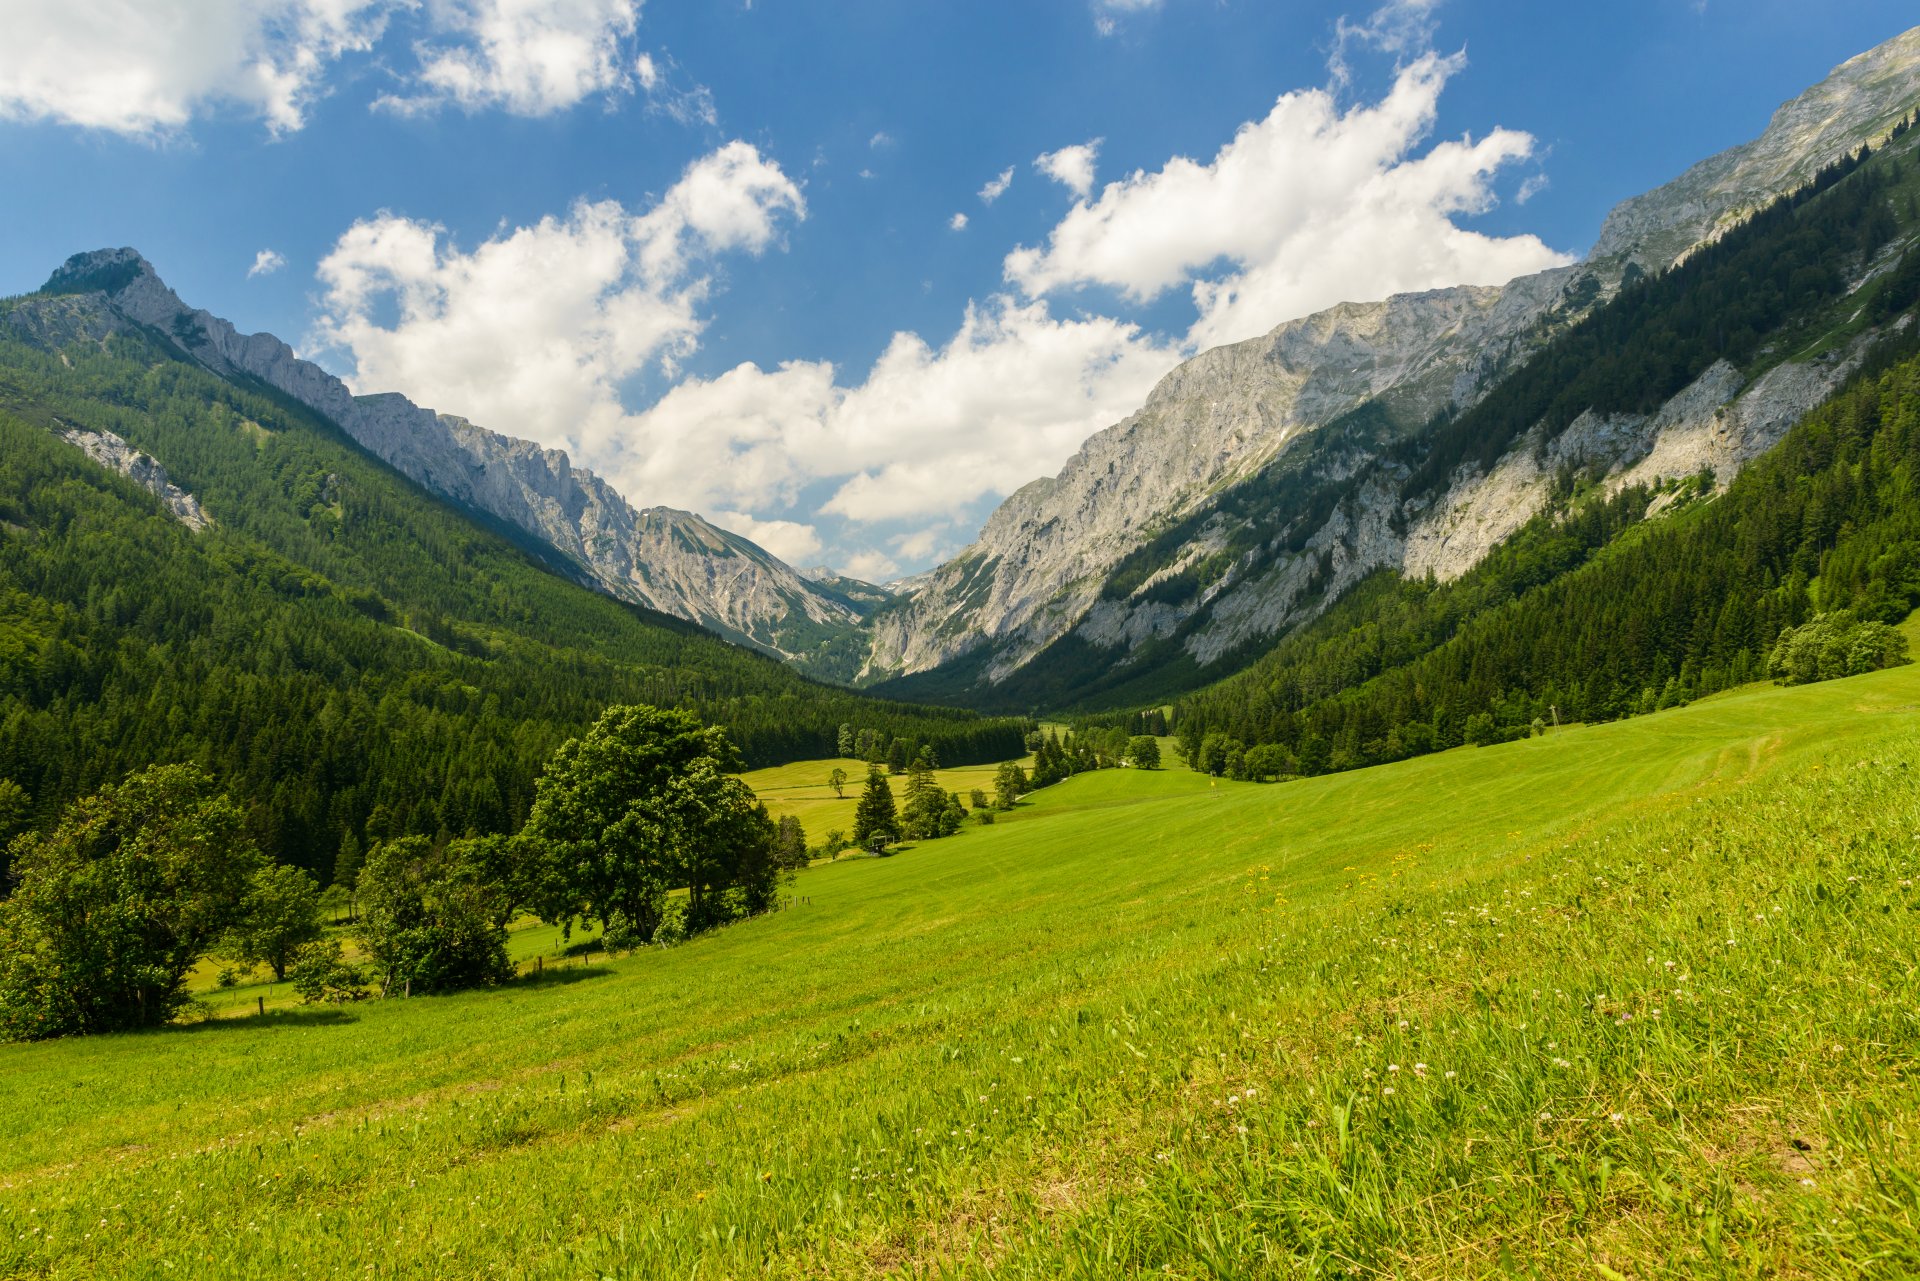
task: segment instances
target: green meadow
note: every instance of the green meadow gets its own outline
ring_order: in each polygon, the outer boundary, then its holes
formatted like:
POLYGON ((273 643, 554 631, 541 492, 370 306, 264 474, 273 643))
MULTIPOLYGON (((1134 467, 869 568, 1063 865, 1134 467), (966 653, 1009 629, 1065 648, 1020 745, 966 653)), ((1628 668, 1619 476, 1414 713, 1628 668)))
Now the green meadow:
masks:
MULTIPOLYGON (((682 945, 545 971, 484 993, 217 1018, 157 1033, 0 1047, 0 1277, 1265 1277, 1901 1277, 1920 1273, 1915 870, 1920 829, 1920 667, 1795 689, 1752 688, 1648 717, 1287 784, 1213 784, 1183 769, 1085 774, 1038 794, 1000 822, 882 858, 845 859, 800 874, 802 904, 682 945)), ((819 805, 828 762, 791 769, 797 802, 819 805)))

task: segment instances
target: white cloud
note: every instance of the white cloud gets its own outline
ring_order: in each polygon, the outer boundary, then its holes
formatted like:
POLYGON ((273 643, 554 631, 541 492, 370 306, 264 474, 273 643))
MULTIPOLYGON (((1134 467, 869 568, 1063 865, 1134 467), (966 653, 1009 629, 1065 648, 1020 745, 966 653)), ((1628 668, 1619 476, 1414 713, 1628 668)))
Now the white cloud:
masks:
POLYGON ((897 562, 877 550, 865 549, 846 558, 842 572, 850 576, 867 582, 885 584, 900 574, 900 567, 897 562))
POLYGON ((673 84, 673 74, 677 67, 671 57, 663 53, 659 58, 643 51, 635 61, 635 74, 650 113, 665 115, 683 125, 703 124, 710 127, 718 125, 718 112, 711 89, 696 83, 685 89, 673 84))
POLYGON ((989 182, 977 193, 983 203, 991 205, 1010 188, 1014 175, 1014 168, 1010 166, 989 182))
POLYGON ((0 48, 0 119, 42 120, 145 137, 177 131, 197 115, 223 109, 263 120, 275 135, 301 128, 330 65, 347 52, 370 50, 383 32, 391 0, 197 0, 192 5, 148 0, 90 0, 86 3, 29 3, 6 4, 0 48))
POLYGON ((855 525, 889 526, 901 539, 950 520, 985 496, 1003 496, 1035 476, 1055 471, 1088 435, 1133 410, 1179 355, 1126 323, 1103 318, 1054 320, 1041 305, 1000 297, 968 310, 958 334, 937 350, 913 333, 898 333, 862 382, 843 386, 832 364, 794 361, 770 371, 745 363, 712 380, 687 379, 630 423, 623 457, 607 469, 634 493, 676 492, 686 504, 765 513, 791 505, 802 491, 823 482, 834 488, 817 513, 855 525))
POLYGON ((884 130, 876 133, 869 139, 869 149, 877 150, 892 146, 896 140, 884 130))
POLYGON ((256 255, 255 259, 246 274, 248 278, 272 274, 285 267, 287 261, 283 255, 273 249, 262 249, 256 255))
POLYGON ((1005 275, 1033 297, 1088 284, 1115 288, 1136 302, 1148 301, 1177 285, 1189 286, 1199 315, 1188 340, 1201 348, 1248 337, 1341 301, 1378 299, 1399 292, 1466 283, 1492 284, 1569 260, 1530 236, 1495 238, 1464 230, 1453 219, 1492 206, 1491 177, 1506 164, 1531 156, 1534 142, 1527 134, 1498 128, 1481 140, 1449 140, 1414 154, 1434 123, 1439 94, 1463 61, 1426 54, 1401 70, 1384 100, 1341 112, 1327 91, 1283 94, 1265 119, 1247 124, 1207 164, 1176 156, 1155 173, 1140 171, 1107 186, 1097 202, 1081 202, 1052 230, 1045 248, 1020 248, 1006 258, 1005 275))
POLYGON ((1097 138, 1085 143, 1067 147, 1037 157, 1034 164, 1041 173, 1069 188, 1082 200, 1089 198, 1094 183, 1099 150, 1103 140, 1097 138))
POLYGON ((817 531, 811 525, 787 520, 760 520, 741 512, 717 509, 707 514, 714 523, 748 539, 791 565, 805 566, 816 562, 823 548, 823 543, 817 531))
MULTIPOLYGON (((578 204, 563 218, 550 217, 493 238, 468 253, 449 243, 437 226, 384 213, 350 227, 318 267, 324 294, 317 339, 353 356, 357 389, 401 391, 421 403, 466 415, 495 430, 569 448, 591 463, 618 458, 627 418, 617 396, 620 382, 656 364, 668 367, 693 348, 705 323, 701 308, 710 288, 706 265, 713 256, 730 251, 762 252, 773 243, 785 218, 805 216, 799 189, 750 145, 736 141, 693 163, 653 209, 636 216, 614 201, 578 204)), ((640 502, 673 501, 681 494, 641 494, 640 502)))
POLYGON ((1162 0, 1091 0, 1096 30, 1101 36, 1111 36, 1116 32, 1118 25, 1115 16, 1152 10, 1160 7, 1162 0))
POLYGON ((1436 30, 1435 12, 1442 0, 1388 0, 1363 23, 1354 23, 1343 15, 1336 20, 1334 44, 1329 60, 1329 69, 1335 88, 1344 89, 1352 83, 1353 73, 1349 58, 1350 50, 1357 45, 1394 55, 1398 60, 1425 53, 1431 49, 1436 30))
MULTIPOLYGON (((633 83, 622 48, 636 30, 640 0, 191 0, 92 0, 68 4, 14 0, 0 18, 0 119, 43 120, 143 137, 173 134, 198 117, 222 111, 260 119, 276 136, 300 129, 342 56, 379 52, 399 85, 376 104, 408 112, 448 105, 540 116, 569 108, 593 94, 623 92, 633 83), (408 40, 412 59, 386 46, 408 40)), ((697 115, 711 96, 696 87, 676 109, 697 115)))
POLYGON ((381 105, 412 113, 450 104, 469 111, 497 107, 518 115, 543 116, 570 108, 591 95, 621 90, 628 85, 621 45, 636 31, 639 0, 428 0, 433 34, 414 45, 419 67, 405 90, 382 99, 381 105))
POLYGON ((948 223, 950 229, 957 232, 965 230, 969 223, 968 215, 963 212, 955 212, 948 223))

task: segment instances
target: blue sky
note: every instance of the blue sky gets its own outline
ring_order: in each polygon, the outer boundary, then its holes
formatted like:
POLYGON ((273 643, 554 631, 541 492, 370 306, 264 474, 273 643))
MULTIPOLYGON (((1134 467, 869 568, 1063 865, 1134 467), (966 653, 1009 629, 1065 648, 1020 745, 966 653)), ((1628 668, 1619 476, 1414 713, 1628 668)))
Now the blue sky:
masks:
POLYGON ((189 302, 288 339, 364 391, 397 390, 495 429, 556 445, 615 480, 635 503, 694 507, 800 563, 827 562, 876 579, 923 568, 964 544, 1006 492, 1059 467, 1088 433, 1125 415, 1179 358, 1343 299, 1470 280, 1490 283, 1585 251, 1608 207, 1761 130, 1774 106, 1915 21, 1910 3, 1641 0, 1595 5, 1403 0, 1383 7, 1269 0, 844 0, 830 5, 789 0, 196 0, 26 0, 0 48, 0 169, 11 197, 0 214, 0 291, 32 289, 69 252, 135 244, 189 302))

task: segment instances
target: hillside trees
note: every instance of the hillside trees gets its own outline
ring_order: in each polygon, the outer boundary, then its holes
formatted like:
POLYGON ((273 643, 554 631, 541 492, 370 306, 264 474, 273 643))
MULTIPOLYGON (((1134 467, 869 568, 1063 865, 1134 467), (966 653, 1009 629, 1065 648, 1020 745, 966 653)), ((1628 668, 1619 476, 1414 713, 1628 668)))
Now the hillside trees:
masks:
POLYGON ((185 1003, 187 973, 241 917, 250 876, 262 861, 237 809, 195 765, 152 766, 69 806, 49 833, 19 837, 12 847, 16 889, 0 907, 0 1035, 18 1040, 151 1027, 167 1022, 185 1003))
POLYGON ((1134 767, 1144 769, 1158 769, 1161 764, 1161 753, 1158 740, 1150 735, 1135 735, 1127 740, 1126 756, 1134 767))
POLYGON ((1636 487, 1540 516, 1465 576, 1442 587, 1379 575, 1240 674, 1178 702, 1174 730, 1205 762, 1209 737, 1278 744, 1296 753, 1301 774, 1351 768, 1476 742, 1496 742, 1532 733, 1533 724, 1604 720, 1650 712, 1772 674, 1790 682, 1853 673, 1905 659, 1892 627, 1920 603, 1920 385, 1920 341, 1909 328, 1831 401, 1809 414, 1774 450, 1751 463, 1722 495, 1653 524, 1642 520, 1653 493, 1636 487))
POLYGON ((935 747, 945 761, 996 761, 1016 752, 1026 722, 877 700, 805 680, 772 660, 577 585, 521 547, 421 493, 302 409, 178 361, 163 347, 125 336, 51 352, 22 344, 7 319, 37 299, 0 300, 0 771, 33 798, 32 818, 44 826, 68 803, 155 761, 198 760, 230 794, 263 852, 328 881, 345 849, 411 833, 434 838, 515 831, 531 809, 534 779, 556 747, 612 704, 678 705, 719 724, 752 765, 834 755, 842 727, 935 747), (117 433, 159 458, 218 522, 198 534, 170 518, 151 495, 51 434, 56 424, 117 433))

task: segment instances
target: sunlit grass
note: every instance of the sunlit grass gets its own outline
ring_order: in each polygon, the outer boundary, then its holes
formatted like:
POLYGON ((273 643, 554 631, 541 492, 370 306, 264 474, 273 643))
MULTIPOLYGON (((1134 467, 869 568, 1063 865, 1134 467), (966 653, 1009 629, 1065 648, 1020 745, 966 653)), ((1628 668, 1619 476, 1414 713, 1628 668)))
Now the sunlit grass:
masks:
POLYGON ((1005 821, 883 859, 820 865, 800 878, 805 905, 700 940, 466 996, 280 1012, 152 1034, 0 1049, 0 1276, 790 1276, 855 1275, 1146 1276, 1905 1276, 1917 1272, 1915 850, 1920 831, 1920 672, 1912 668, 1797 690, 1758 689, 1645 718, 1286 785, 1218 784, 1181 770, 1102 772, 1046 790, 1005 821))

